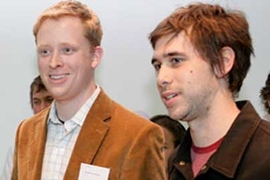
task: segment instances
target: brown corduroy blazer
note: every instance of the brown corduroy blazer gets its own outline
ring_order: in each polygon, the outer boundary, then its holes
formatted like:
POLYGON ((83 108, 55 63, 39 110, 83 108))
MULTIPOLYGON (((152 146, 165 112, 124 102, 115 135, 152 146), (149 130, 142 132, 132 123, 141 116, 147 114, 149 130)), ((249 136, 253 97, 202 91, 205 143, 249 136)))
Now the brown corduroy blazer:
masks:
MULTIPOLYGON (((84 163, 110 168, 109 180, 165 180, 164 159, 161 149, 164 138, 161 129, 156 125, 138 116, 112 100, 102 90, 87 115, 80 132, 64 176, 64 180, 77 180, 79 175, 80 167, 81 163, 84 163)), ((14 156, 14 166, 12 174, 12 180, 39 180, 41 177, 44 149, 45 149, 47 122, 49 108, 40 113, 22 122, 17 129, 16 140, 16 144, 14 156)))

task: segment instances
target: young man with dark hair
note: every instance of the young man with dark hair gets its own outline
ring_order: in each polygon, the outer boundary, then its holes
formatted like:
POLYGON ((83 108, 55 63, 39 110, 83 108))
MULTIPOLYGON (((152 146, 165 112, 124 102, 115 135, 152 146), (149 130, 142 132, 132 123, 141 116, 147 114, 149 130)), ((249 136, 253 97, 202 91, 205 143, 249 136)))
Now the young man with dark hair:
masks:
POLYGON ((270 144, 270 124, 261 119, 249 101, 243 101, 235 102, 235 98, 239 92, 251 64, 250 60, 253 53, 252 40, 249 31, 249 25, 242 11, 227 10, 218 5, 203 3, 195 3, 178 9, 158 24, 149 37, 154 50, 152 63, 157 75, 157 84, 161 98, 172 118, 187 122, 190 127, 180 147, 171 158, 168 171, 170 180, 186 180, 197 179, 210 180, 233 179, 242 180, 252 179, 270 180, 270 175, 270 144))

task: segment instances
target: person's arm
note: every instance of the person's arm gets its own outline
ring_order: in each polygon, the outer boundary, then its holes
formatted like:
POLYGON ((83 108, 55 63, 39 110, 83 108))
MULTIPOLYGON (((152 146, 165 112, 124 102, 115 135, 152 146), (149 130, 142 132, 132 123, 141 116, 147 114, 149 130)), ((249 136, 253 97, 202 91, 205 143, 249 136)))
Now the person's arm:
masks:
POLYGON ((13 166, 11 174, 11 180, 16 180, 20 179, 18 177, 18 166, 17 162, 18 164, 17 155, 17 150, 19 142, 19 136, 20 128, 23 122, 19 125, 19 126, 16 133, 15 145, 14 149, 13 158, 13 166))
POLYGON ((6 159, 4 166, 2 177, 3 180, 10 180, 11 178, 12 169, 13 165, 13 149, 14 148, 10 147, 7 154, 6 159))
POLYGON ((120 180, 165 180, 165 164, 164 155, 162 151, 162 147, 164 140, 162 130, 158 126, 153 124, 150 124, 140 131, 133 143, 129 153, 126 158, 120 180))

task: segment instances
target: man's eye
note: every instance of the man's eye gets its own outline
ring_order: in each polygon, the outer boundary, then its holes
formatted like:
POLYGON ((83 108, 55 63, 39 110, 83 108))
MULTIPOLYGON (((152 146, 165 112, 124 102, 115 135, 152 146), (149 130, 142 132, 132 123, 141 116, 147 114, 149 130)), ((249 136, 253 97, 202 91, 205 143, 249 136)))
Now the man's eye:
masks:
POLYGON ((68 53, 72 51, 72 49, 70 48, 65 48, 64 51, 68 53))
POLYGON ((182 60, 182 58, 172 58, 171 61, 173 63, 180 63, 182 60))
POLYGON ((38 54, 41 56, 46 56, 50 54, 50 51, 47 49, 40 49, 39 51, 38 49, 38 54))
POLYGON ((153 64, 154 69, 157 71, 159 71, 160 67, 161 69, 161 64, 153 64))
POLYGON ((70 54, 74 52, 74 48, 66 47, 67 48, 63 48, 62 51, 64 54, 70 54))
POLYGON ((48 97, 47 99, 46 97, 46 102, 51 103, 54 99, 52 97, 48 97))
POLYGON ((33 104, 35 105, 39 105, 40 103, 40 101, 34 101, 33 104))

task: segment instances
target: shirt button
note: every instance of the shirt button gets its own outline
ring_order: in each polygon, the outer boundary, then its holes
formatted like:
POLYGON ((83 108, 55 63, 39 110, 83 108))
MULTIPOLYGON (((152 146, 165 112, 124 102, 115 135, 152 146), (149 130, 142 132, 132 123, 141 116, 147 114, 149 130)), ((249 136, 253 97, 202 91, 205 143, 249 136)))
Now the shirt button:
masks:
POLYGON ((205 165, 203 166, 202 166, 201 170, 204 170, 208 167, 205 165))
POLYGON ((184 166, 186 163, 184 161, 180 161, 179 164, 180 166, 184 166))

